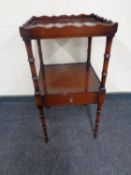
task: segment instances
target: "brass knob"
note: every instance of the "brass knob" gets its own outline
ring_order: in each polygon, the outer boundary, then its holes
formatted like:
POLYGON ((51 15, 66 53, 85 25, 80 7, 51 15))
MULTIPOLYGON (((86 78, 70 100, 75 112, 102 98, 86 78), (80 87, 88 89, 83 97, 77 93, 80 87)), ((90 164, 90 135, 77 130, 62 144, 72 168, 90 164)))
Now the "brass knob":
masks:
POLYGON ((69 98, 69 102, 72 103, 73 103, 73 99, 71 98, 69 98))

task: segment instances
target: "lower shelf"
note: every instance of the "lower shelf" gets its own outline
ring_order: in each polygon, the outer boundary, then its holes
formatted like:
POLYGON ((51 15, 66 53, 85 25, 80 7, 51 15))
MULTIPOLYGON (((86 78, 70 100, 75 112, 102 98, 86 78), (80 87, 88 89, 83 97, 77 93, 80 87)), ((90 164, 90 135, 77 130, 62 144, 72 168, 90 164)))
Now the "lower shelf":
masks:
POLYGON ((98 96, 100 84, 100 82, 97 76, 92 67, 93 66, 87 67, 86 63, 76 63, 78 64, 74 64, 54 65, 48 65, 44 66, 44 69, 41 69, 39 75, 39 84, 40 92, 43 98, 43 106, 61 105, 80 104, 97 103, 98 96))

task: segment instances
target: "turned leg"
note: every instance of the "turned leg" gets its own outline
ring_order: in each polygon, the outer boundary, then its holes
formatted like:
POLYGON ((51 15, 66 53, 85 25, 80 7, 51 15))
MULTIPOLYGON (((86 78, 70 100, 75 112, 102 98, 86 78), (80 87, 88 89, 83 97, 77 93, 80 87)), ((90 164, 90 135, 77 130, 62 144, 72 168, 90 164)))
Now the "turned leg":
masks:
POLYGON ((113 37, 113 36, 111 37, 107 37, 106 41, 106 45, 104 57, 104 62, 103 66, 102 75, 100 86, 100 89, 98 99, 97 111, 96 116, 95 126, 94 133, 94 137, 96 138, 98 134, 98 130, 100 119, 101 112, 102 106, 104 102, 106 92, 105 85, 107 76, 108 68, 109 61, 111 48, 113 37))
POLYGON ((29 63, 32 75, 32 79, 34 84, 35 94, 35 100, 37 107, 38 107, 41 121, 43 130, 44 132, 45 137, 45 141, 48 142, 48 139, 46 126, 44 114, 42 104, 42 98, 40 92, 38 81, 38 79, 36 73, 35 61, 34 60, 33 54, 31 40, 29 39, 25 39, 27 40, 24 40, 27 52, 28 58, 29 63))
POLYGON ((40 63, 40 68, 43 68, 44 65, 43 60, 42 51, 41 44, 41 40, 39 39, 37 39, 37 44, 39 57, 40 63))
POLYGON ((95 126, 94 131, 94 138, 97 138, 98 134, 98 130, 100 121, 102 108, 104 103, 106 93, 105 88, 100 88, 100 90, 99 94, 97 107, 96 114, 95 126))
POLYGON ((98 104, 97 107, 96 116, 95 125, 94 134, 94 138, 97 138, 98 134, 99 121, 100 121, 101 114, 102 104, 98 104))
POLYGON ((47 131, 45 118, 44 113, 43 107, 41 106, 37 106, 38 110, 39 110, 39 114, 41 122, 42 127, 44 134, 46 144, 48 141, 48 136, 47 131))
POLYGON ((90 66, 91 52, 92 38, 93 37, 88 37, 88 44, 87 57, 87 66, 90 66))

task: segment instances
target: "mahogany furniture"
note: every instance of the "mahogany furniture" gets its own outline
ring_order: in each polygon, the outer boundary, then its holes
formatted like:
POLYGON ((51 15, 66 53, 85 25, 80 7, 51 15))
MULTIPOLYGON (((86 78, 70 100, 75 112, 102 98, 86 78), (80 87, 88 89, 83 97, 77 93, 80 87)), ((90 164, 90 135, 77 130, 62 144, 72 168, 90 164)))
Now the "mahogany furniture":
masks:
POLYGON ((26 48, 34 85, 35 91, 35 101, 38 108, 46 142, 48 141, 48 137, 45 116, 43 111, 43 107, 51 106, 56 105, 68 105, 91 104, 97 104, 96 118, 94 132, 94 137, 97 137, 98 130, 98 126, 100 119, 101 110, 104 102, 106 92, 105 85, 106 80, 111 48, 113 38, 117 30, 118 24, 111 21, 98 16, 94 14, 86 15, 82 14, 77 16, 76 15, 66 16, 66 15, 47 17, 49 16, 33 17, 28 20, 25 24, 20 27, 20 34, 24 41, 26 48), (67 37, 88 37, 87 62, 83 63, 69 64, 44 65, 43 61, 41 45, 41 39, 58 38, 64 38, 67 37), (101 80, 100 81, 91 64, 91 55, 92 37, 97 37, 100 36, 106 36, 106 44, 104 56, 104 60, 101 80), (36 40, 37 42, 39 57, 40 65, 39 74, 37 77, 33 53, 31 40, 36 40))

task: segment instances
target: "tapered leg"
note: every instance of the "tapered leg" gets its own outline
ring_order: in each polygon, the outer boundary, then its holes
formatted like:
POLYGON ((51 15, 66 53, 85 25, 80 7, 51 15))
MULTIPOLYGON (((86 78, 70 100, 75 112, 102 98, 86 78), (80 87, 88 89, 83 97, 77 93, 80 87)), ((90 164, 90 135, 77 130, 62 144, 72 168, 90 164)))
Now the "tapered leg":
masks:
POLYGON ((45 118, 44 113, 43 107, 41 106, 37 106, 39 111, 40 118, 42 126, 42 127, 44 134, 46 144, 48 141, 48 136, 47 131, 45 118))

